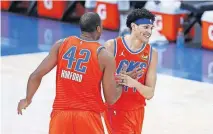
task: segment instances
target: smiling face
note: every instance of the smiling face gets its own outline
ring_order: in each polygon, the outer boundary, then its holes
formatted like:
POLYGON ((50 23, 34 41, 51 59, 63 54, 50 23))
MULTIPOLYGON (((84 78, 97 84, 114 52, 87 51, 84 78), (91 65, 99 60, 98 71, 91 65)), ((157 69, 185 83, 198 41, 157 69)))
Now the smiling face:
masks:
POLYGON ((148 43, 150 37, 152 33, 152 30, 154 26, 151 24, 142 24, 138 25, 134 23, 131 24, 132 28, 132 33, 136 38, 142 42, 147 43, 148 43))
POLYGON ((149 11, 143 8, 139 9, 134 9, 127 17, 127 19, 126 24, 129 29, 130 27, 131 33, 132 35, 142 42, 146 43, 148 42, 150 37, 152 33, 153 25, 154 20, 155 22, 155 15, 153 14, 149 11))

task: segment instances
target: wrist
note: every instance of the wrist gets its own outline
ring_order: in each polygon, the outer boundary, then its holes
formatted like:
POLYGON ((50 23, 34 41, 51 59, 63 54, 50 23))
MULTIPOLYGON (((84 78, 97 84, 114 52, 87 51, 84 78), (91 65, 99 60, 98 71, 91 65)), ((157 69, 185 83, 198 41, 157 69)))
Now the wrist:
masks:
POLYGON ((32 101, 32 98, 26 97, 25 99, 29 105, 32 101))
POLYGON ((134 86, 135 88, 139 88, 140 84, 137 80, 134 80, 134 86))

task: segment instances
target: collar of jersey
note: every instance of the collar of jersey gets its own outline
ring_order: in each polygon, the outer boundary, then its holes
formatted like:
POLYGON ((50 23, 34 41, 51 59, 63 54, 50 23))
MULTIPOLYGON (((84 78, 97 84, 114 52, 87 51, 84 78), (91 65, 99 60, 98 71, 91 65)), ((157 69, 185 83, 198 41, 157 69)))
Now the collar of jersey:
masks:
POLYGON ((99 42, 95 40, 87 40, 80 38, 82 37, 74 36, 77 38, 83 41, 88 42, 99 42))
POLYGON ((145 47, 145 43, 144 42, 142 46, 139 50, 135 51, 131 50, 126 43, 125 38, 124 40, 124 36, 122 36, 122 41, 125 47, 129 52, 133 54, 137 54, 141 52, 145 47))

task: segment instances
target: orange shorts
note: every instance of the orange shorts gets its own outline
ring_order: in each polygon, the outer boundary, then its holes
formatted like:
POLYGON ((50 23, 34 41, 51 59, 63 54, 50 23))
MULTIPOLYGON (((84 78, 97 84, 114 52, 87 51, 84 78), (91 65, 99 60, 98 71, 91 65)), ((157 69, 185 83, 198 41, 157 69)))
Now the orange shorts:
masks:
POLYGON ((99 114, 94 112, 88 111, 72 110, 70 111, 53 111, 51 115, 51 119, 49 129, 49 134, 112 134, 112 131, 109 125, 109 123, 106 119, 106 114, 99 114))
POLYGON ((109 121, 113 131, 113 134, 141 134, 142 130, 143 123, 144 117, 144 107, 136 110, 129 111, 113 110, 109 110, 107 116, 109 117, 107 117, 109 121))

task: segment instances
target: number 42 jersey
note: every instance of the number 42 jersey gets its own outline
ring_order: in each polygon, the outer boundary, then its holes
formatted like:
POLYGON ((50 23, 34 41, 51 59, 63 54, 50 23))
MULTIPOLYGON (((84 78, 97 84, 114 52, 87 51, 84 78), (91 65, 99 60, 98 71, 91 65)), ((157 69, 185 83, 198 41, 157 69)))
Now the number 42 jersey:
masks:
POLYGON ((94 41, 86 41, 79 38, 75 36, 70 36, 64 40, 63 44, 60 46, 58 54, 57 72, 56 77, 56 95, 53 106, 53 110, 85 110, 97 112, 102 112, 105 110, 105 106, 102 100, 101 93, 101 86, 100 86, 102 78, 102 72, 100 69, 98 61, 98 52, 103 48, 98 42, 94 41))

